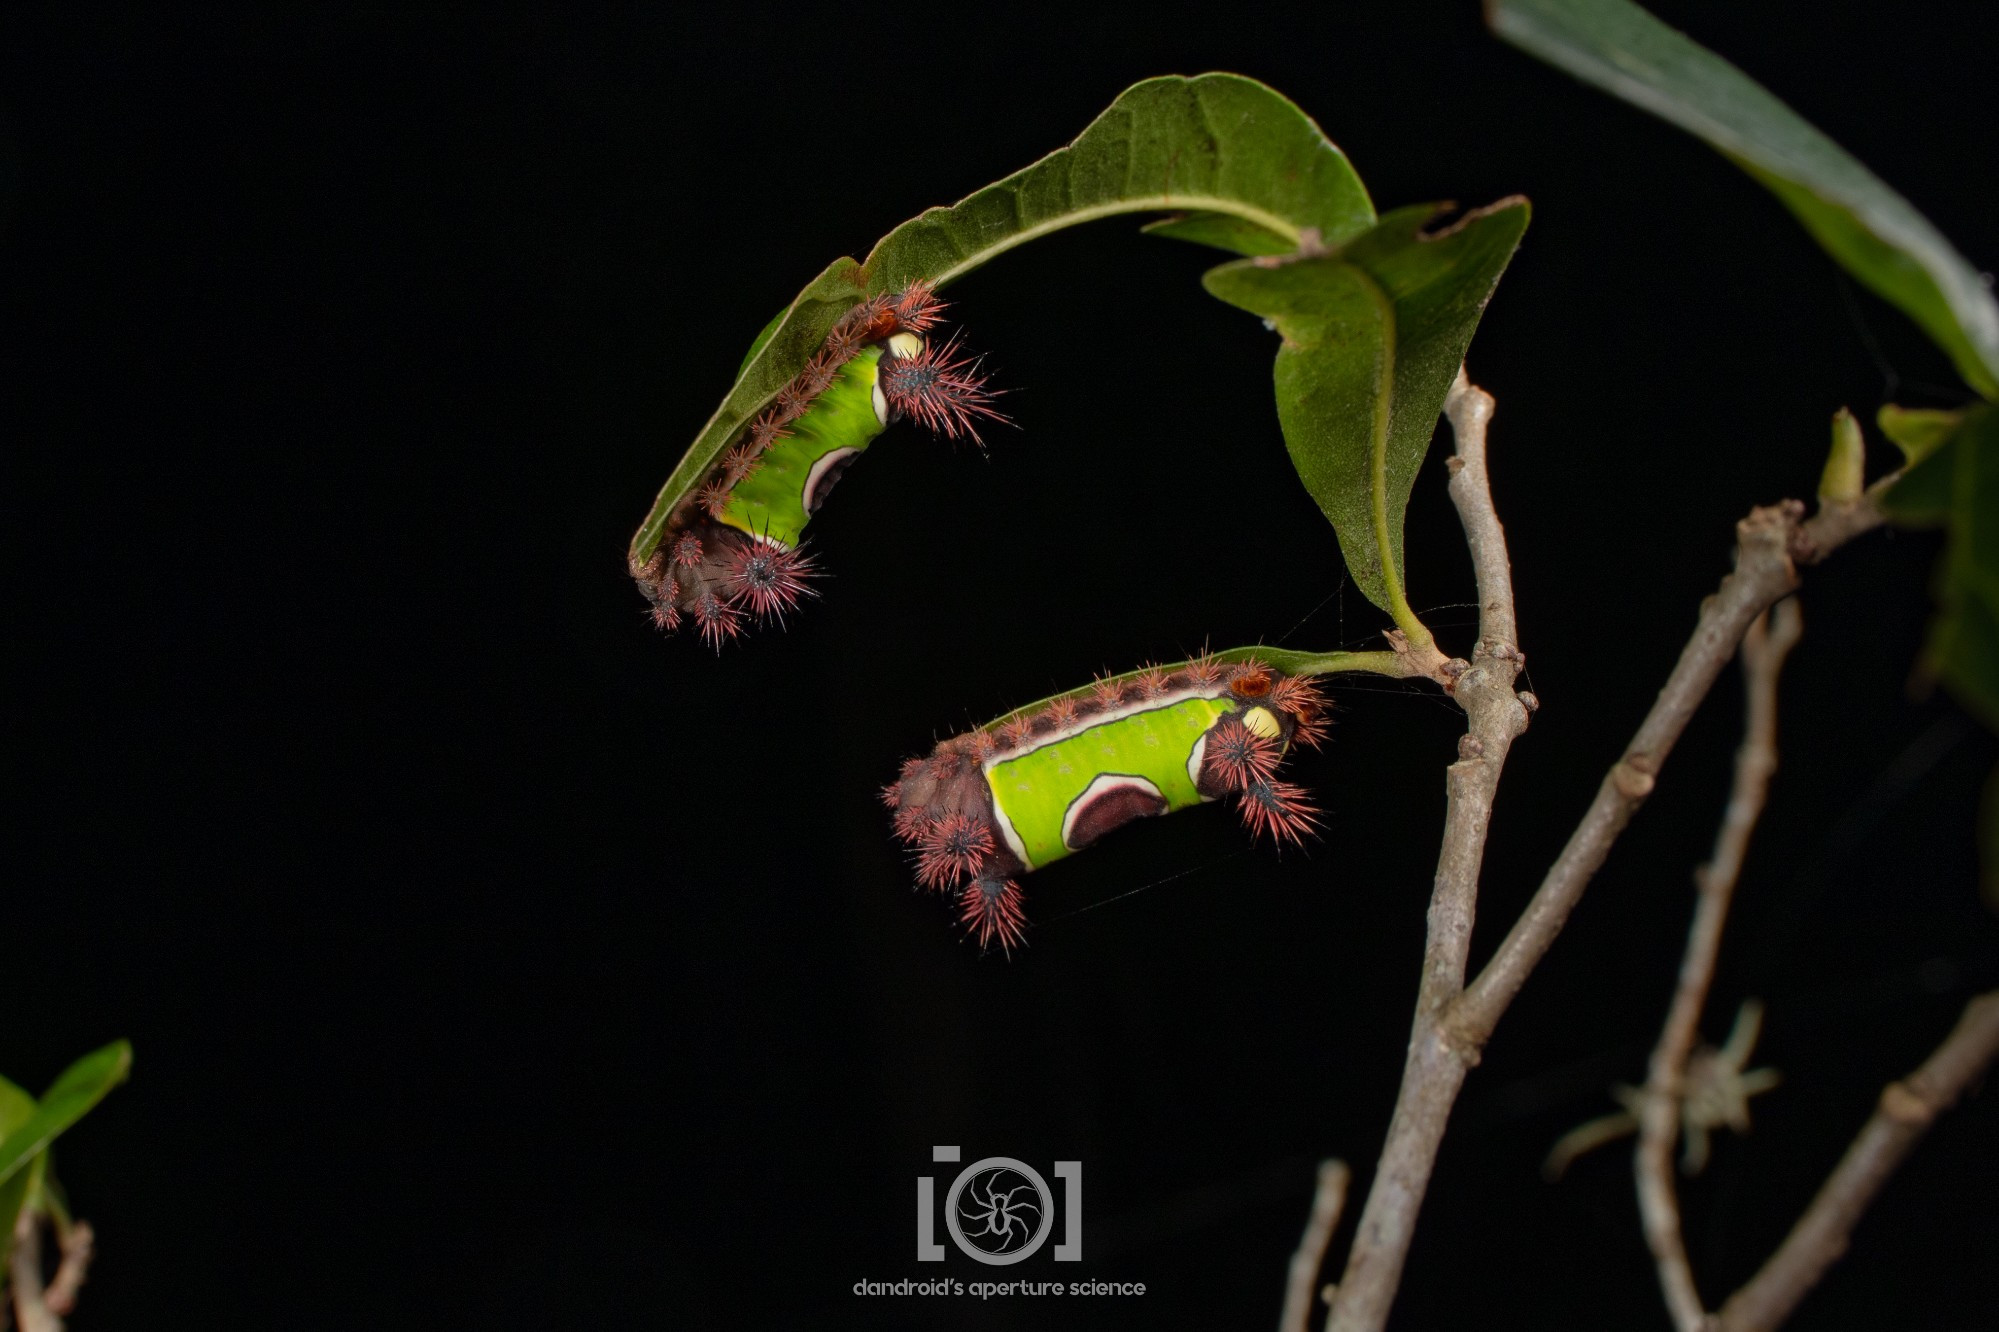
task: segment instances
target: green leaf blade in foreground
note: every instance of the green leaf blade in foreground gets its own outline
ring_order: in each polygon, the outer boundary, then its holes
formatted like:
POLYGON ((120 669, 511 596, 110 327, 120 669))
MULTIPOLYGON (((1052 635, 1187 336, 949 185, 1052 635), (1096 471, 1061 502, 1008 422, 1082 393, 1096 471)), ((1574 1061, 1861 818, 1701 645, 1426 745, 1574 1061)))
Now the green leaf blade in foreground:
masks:
POLYGON ((77 1060, 59 1076, 26 1119, 0 1140, 0 1184, 11 1179, 39 1155, 53 1139, 69 1128, 129 1074, 132 1055, 130 1044, 121 1039, 77 1060))
POLYGON ((1628 0, 1487 0, 1487 20, 1498 36, 1575 76, 1699 136, 1727 155, 1773 192, 1831 255, 1857 279, 1912 318, 1951 359, 1966 382, 1985 398, 1999 398, 1999 307, 1978 273, 1921 214, 1858 161, 1747 75, 1628 0))
POLYGON ((1428 205, 1398 210, 1330 255, 1278 263, 1243 260, 1211 270, 1204 280, 1211 295, 1272 321, 1283 339, 1274 372, 1282 433, 1302 480, 1333 526, 1355 585, 1417 641, 1429 638, 1408 607, 1403 588, 1403 515, 1444 403, 1477 323, 1530 218, 1526 200, 1510 199, 1472 213, 1442 232, 1427 235, 1421 227, 1437 210, 1428 205))
POLYGON ((1366 230, 1375 221, 1372 205, 1346 158, 1294 104, 1255 80, 1227 74, 1148 79, 1127 90, 1070 145, 949 208, 934 208, 890 232, 862 263, 840 258, 814 279, 765 333, 728 394, 662 488, 630 547, 635 569, 653 555, 673 506, 703 479, 734 436, 801 369, 842 314, 864 299, 920 280, 945 285, 1010 249, 1062 228, 1117 214, 1178 211, 1234 219, 1229 226, 1213 226, 1198 238, 1242 254, 1290 251, 1309 227, 1333 244, 1366 230))

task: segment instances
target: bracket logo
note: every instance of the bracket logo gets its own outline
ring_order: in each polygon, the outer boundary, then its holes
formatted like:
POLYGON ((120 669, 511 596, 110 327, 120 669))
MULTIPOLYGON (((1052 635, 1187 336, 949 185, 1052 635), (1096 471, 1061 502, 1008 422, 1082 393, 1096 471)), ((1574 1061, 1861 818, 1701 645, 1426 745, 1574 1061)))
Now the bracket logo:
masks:
MULTIPOLYGON (((994 1155, 967 1164, 947 1188, 943 1203, 944 1223, 952 1242, 971 1259, 991 1265, 1011 1265, 1037 1253, 1054 1229, 1057 1205, 1047 1180, 1033 1167, 1015 1158, 994 1155)), ((1052 1173, 1063 1186, 1062 1237, 1053 1248, 1055 1262, 1081 1261, 1082 1186, 1080 1161, 1056 1161, 1052 1173)), ((919 1176, 917 1182, 917 1260, 933 1263, 945 1259, 944 1247, 936 1238, 935 1176, 919 1176)), ((959 1162, 962 1150, 954 1144, 933 1147, 934 1162, 959 1162)))

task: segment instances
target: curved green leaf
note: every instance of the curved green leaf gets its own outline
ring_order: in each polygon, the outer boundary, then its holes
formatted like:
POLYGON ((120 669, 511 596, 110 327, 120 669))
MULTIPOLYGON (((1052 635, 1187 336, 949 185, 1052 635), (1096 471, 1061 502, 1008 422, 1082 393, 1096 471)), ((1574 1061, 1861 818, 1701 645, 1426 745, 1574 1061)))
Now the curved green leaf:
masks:
POLYGON ((132 1058, 130 1043, 118 1040, 80 1059, 63 1072, 40 1100, 29 1117, 0 1140, 0 1184, 8 1181, 39 1155, 52 1140, 70 1127, 128 1075, 132 1058))
POLYGON ((1304 483, 1334 527, 1355 586, 1392 616, 1415 643, 1430 639, 1409 608, 1403 590, 1403 515, 1443 405, 1476 325, 1530 218, 1527 201, 1515 197, 1469 214, 1449 229, 1431 235, 1421 228, 1439 210, 1433 204, 1395 210, 1372 229, 1320 258, 1237 261, 1209 271, 1203 282, 1212 295, 1271 321, 1282 338, 1274 372, 1280 421, 1290 454, 1304 483))
POLYGON ((890 232, 862 263, 840 258, 813 280, 764 334, 729 393, 665 484, 631 545, 634 568, 652 556, 673 506, 704 477, 735 434, 803 367, 841 315, 865 298, 922 280, 943 286, 1016 246, 1059 229, 1116 214, 1177 211, 1234 219, 1230 226, 1194 227, 1201 242, 1242 253, 1289 251, 1308 227, 1332 243, 1362 232, 1376 220, 1366 193, 1345 157, 1295 105, 1257 81, 1230 74, 1153 78, 1129 88, 1069 146, 947 208, 934 208, 890 232))
POLYGON ((1986 398, 1999 398, 1999 306, 1975 269, 1912 206, 1860 163, 1738 68, 1669 27, 1629 0, 1487 0, 1487 20, 1498 36, 1575 76, 1685 129, 1724 152, 1773 192, 1832 256, 1866 286, 1904 311, 1948 354, 1967 383, 1986 398))

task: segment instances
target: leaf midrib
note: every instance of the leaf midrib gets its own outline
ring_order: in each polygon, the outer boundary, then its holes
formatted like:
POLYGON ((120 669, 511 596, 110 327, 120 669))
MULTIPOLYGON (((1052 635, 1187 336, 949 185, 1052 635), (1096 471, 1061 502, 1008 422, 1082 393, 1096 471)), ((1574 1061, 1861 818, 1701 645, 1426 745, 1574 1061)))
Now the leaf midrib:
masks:
POLYGON ((1300 230, 1282 217, 1239 201, 1217 196, 1170 194, 1143 200, 1121 200, 1062 213, 970 255, 935 278, 935 285, 942 287, 1015 247, 1067 227, 1124 214, 1184 210, 1223 213, 1253 222, 1297 245, 1300 230))
POLYGON ((1397 323, 1394 303, 1384 288, 1359 264, 1349 264, 1376 309, 1382 333, 1377 357, 1373 415, 1371 423, 1370 492, 1370 516, 1374 532, 1383 585, 1389 600, 1388 610, 1398 624, 1407 627, 1416 621, 1406 602, 1394 556, 1387 498, 1389 429, 1391 424, 1396 356, 1397 323))

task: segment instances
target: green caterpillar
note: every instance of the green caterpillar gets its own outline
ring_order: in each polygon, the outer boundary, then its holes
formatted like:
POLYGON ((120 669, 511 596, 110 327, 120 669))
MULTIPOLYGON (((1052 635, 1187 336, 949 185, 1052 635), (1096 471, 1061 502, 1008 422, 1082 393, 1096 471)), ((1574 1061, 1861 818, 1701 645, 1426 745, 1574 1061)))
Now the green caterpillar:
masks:
POLYGON ((655 554, 633 572, 660 629, 671 632, 690 617, 704 640, 717 649, 741 632, 745 617, 780 620, 810 592, 811 560, 799 548, 804 528, 844 471, 890 423, 907 417, 948 438, 969 437, 978 443, 977 418, 1001 419, 977 366, 961 353, 955 338, 940 345, 928 337, 944 306, 927 284, 916 283, 897 295, 875 297, 843 315, 804 370, 780 390, 708 477, 674 508, 655 554))
POLYGON ((1008 950, 1020 942, 1026 922, 1016 878, 1085 848, 1124 823, 1233 795, 1251 832, 1300 842, 1318 819, 1304 789, 1275 777, 1280 762, 1292 745, 1314 746, 1327 735, 1328 709, 1312 678, 1285 674, 1251 656, 1231 664, 1205 656, 1173 668, 1148 667, 1036 705, 939 744, 929 755, 907 761, 898 780, 883 791, 898 837, 916 851, 916 878, 924 889, 957 892, 960 920, 983 946, 996 940, 1008 950))

